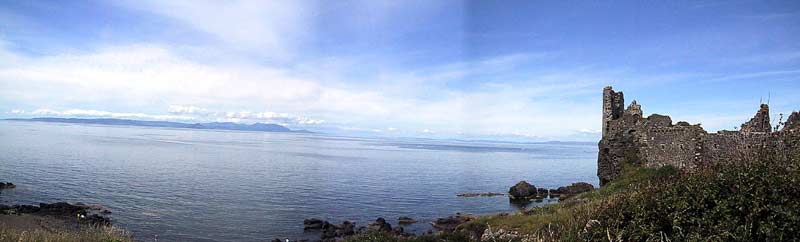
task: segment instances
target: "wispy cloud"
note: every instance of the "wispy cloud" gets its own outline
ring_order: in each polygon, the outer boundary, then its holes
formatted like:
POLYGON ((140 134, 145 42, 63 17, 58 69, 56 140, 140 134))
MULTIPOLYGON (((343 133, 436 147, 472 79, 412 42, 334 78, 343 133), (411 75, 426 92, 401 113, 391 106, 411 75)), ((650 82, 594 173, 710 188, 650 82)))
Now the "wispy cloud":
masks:
POLYGON ((311 2, 303 1, 233 1, 223 2, 202 0, 198 1, 179 0, 171 1, 146 0, 144 1, 123 1, 117 3, 130 8, 145 11, 177 21, 190 28, 210 35, 214 41, 223 43, 228 49, 251 52, 256 51, 281 60, 292 57, 302 41, 309 39, 308 35, 312 34, 313 12, 314 7, 311 2))
POLYGON ((286 113, 264 112, 256 112, 242 111, 240 112, 230 112, 224 113, 224 118, 221 120, 243 120, 264 121, 276 123, 287 124, 314 125, 321 124, 326 121, 319 119, 313 119, 305 117, 297 116, 286 113))
MULTIPOLYGON (((54 116, 77 117, 107 118, 143 119, 148 120, 173 120, 188 121, 195 120, 195 117, 176 115, 153 115, 141 113, 124 113, 85 109, 54 110, 43 108, 41 109, 37 109, 29 113, 30 115, 39 116, 54 116)), ((26 112, 20 112, 19 114, 23 114, 26 112)))
POLYGON ((212 112, 207 109, 190 106, 185 106, 171 105, 169 108, 169 114, 155 114, 135 113, 115 112, 87 109, 76 109, 56 110, 45 108, 36 109, 30 112, 20 109, 14 109, 8 112, 9 114, 39 117, 51 116, 64 117, 108 118, 136 119, 151 120, 178 121, 190 121, 205 122, 216 121, 246 123, 274 123, 286 125, 318 125, 324 123, 324 120, 307 118, 286 113, 241 111, 239 112, 212 112))

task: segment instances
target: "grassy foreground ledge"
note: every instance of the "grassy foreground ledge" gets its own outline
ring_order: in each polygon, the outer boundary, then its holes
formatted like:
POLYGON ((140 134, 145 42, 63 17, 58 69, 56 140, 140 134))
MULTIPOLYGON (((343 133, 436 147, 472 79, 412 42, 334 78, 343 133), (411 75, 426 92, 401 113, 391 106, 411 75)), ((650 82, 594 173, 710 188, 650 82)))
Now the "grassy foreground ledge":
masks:
POLYGON ((0 242, 97 242, 132 242, 133 240, 128 232, 112 226, 98 225, 78 225, 71 221, 55 217, 23 214, 21 215, 0 215, 0 242))
POLYGON ((776 162, 769 158, 746 164, 723 164, 705 168, 691 174, 685 174, 672 167, 653 169, 625 166, 623 177, 599 189, 567 199, 558 204, 534 208, 514 215, 502 216, 486 216, 462 225, 454 232, 408 238, 399 238, 387 234, 375 233, 357 235, 346 239, 347 242, 373 241, 583 241, 800 241, 800 171, 797 159, 786 162, 776 162))

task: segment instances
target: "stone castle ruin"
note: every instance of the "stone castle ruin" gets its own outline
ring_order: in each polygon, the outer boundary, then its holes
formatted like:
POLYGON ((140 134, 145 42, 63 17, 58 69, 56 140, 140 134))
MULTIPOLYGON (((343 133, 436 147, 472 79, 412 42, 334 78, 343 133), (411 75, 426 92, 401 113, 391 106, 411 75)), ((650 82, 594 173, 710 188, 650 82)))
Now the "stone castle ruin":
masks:
POLYGON ((768 104, 762 104, 754 117, 742 125, 738 131, 720 131, 716 133, 708 133, 698 124, 693 125, 682 121, 674 124, 669 116, 654 114, 643 118, 642 107, 634 101, 625 109, 623 92, 615 92, 610 86, 603 89, 603 114, 602 137, 599 143, 598 172, 601 186, 621 176, 623 164, 628 164, 653 168, 670 165, 683 170, 691 170, 715 162, 742 162, 759 157, 764 152, 777 155, 778 159, 787 160, 791 157, 800 157, 800 114, 794 111, 785 122, 781 122, 773 131, 770 121, 768 104))

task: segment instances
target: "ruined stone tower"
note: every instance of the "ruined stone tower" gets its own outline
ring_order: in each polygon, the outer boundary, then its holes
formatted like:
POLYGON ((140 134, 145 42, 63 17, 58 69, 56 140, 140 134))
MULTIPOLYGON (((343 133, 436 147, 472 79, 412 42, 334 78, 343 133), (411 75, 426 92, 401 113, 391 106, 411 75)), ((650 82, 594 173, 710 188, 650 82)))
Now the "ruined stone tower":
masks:
POLYGON ((607 133, 608 123, 612 120, 619 118, 623 114, 624 100, 623 93, 619 92, 617 93, 613 91, 611 86, 606 86, 603 91, 603 128, 602 132, 604 136, 607 133))
POLYGON ((759 157, 764 153, 779 154, 779 158, 788 160, 800 158, 800 114, 793 112, 787 120, 782 130, 773 132, 770 122, 768 105, 763 103, 753 119, 741 125, 740 131, 721 131, 709 134, 698 124, 692 125, 686 122, 678 122, 674 124, 669 116, 654 114, 644 118, 641 106, 634 100, 628 108, 623 110, 624 100, 622 92, 615 92, 610 86, 603 89, 603 128, 602 137, 598 145, 598 176, 602 186, 622 175, 623 164, 647 167, 673 166, 680 169, 690 171, 713 162, 746 162, 759 157))

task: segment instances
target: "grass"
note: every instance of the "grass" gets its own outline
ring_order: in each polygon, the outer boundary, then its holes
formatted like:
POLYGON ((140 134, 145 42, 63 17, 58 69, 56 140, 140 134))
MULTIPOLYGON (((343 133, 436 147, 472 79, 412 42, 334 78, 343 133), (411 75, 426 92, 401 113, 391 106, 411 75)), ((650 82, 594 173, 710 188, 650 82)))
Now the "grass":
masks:
POLYGON ((567 199, 557 204, 534 208, 518 214, 503 216, 486 216, 460 226, 457 232, 438 235, 428 235, 411 239, 395 238, 386 234, 367 234, 344 240, 349 242, 358 241, 591 241, 800 241, 800 169, 797 168, 800 160, 795 159, 788 162, 778 162, 772 159, 766 158, 743 164, 721 164, 689 174, 683 173, 670 166, 654 169, 643 168, 625 164, 622 177, 599 189, 567 199))
POLYGON ((23 230, 2 226, 0 229, 0 242, 132 242, 133 240, 127 232, 110 226, 106 226, 87 228, 77 231, 70 231, 66 230, 58 231, 50 231, 41 229, 29 230, 23 230))
POLYGON ((413 237, 397 237, 388 233, 374 232, 359 234, 347 238, 345 241, 350 242, 420 242, 429 242, 452 241, 469 241, 471 240, 469 236, 463 233, 442 233, 434 235, 425 235, 413 237))
POLYGON ((638 189, 681 175, 677 170, 669 166, 656 169, 639 168, 631 165, 626 165, 623 170, 623 178, 614 181, 599 189, 567 199, 557 204, 534 208, 519 214, 508 216, 495 216, 483 217, 473 223, 484 224, 486 228, 491 228, 515 231, 525 235, 532 241, 544 241, 565 240, 570 241, 581 240, 587 226, 595 226, 597 222, 591 222, 596 214, 605 209, 612 206, 620 200, 624 199, 628 191, 638 189))

